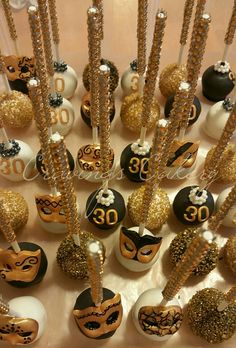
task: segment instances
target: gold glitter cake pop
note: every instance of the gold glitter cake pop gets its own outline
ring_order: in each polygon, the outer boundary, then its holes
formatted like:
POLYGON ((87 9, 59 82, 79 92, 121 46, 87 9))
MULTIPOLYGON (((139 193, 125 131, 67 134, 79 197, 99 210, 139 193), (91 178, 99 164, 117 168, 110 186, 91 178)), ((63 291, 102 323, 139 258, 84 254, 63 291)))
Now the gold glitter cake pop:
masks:
POLYGON ((206 288, 197 292, 188 303, 187 310, 187 319, 190 327, 194 334, 201 337, 207 341, 207 342, 217 344, 225 341, 232 337, 236 331, 236 316, 235 287, 234 287, 226 294, 219 290, 214 288, 206 288))

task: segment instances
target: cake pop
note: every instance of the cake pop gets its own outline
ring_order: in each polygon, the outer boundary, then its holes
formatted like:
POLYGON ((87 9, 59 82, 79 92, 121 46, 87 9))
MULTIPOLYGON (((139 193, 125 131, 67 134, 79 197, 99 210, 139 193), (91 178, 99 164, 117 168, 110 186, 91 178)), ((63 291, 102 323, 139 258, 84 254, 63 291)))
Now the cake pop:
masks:
POLYGON ((11 345, 25 345, 33 343, 37 341, 44 333, 47 322, 47 314, 45 308, 41 302, 37 298, 30 296, 22 296, 11 299, 8 303, 0 297, 0 340, 7 342, 11 345))
POLYGON ((90 286, 79 295, 74 306, 73 313, 76 323, 81 333, 89 338, 96 339, 105 339, 110 337, 114 334, 121 323, 122 317, 122 307, 120 294, 116 294, 109 289, 103 287, 102 281, 103 267, 103 248, 100 242, 91 239, 86 248, 88 271, 90 286))
POLYGON ((103 181, 102 188, 92 193, 89 197, 86 203, 86 215, 89 221, 99 228, 104 229, 110 229, 114 227, 122 221, 125 215, 126 209, 124 200, 121 194, 115 190, 108 187, 108 184, 110 176, 110 156, 111 152, 110 143, 110 127, 108 107, 109 103, 109 70, 106 65, 102 65, 99 70, 100 78, 100 129, 100 140, 101 176, 103 181))
POLYGON ((236 236, 231 236, 228 240, 225 246, 225 251, 224 255, 226 262, 230 269, 234 274, 235 276, 236 272, 236 236))
POLYGON ((215 344, 223 342, 233 336, 236 331, 236 305, 235 301, 236 295, 236 288, 232 287, 226 294, 214 288, 206 288, 199 291, 192 297, 187 306, 187 319, 190 327, 194 334, 201 337, 208 342, 215 344))
POLYGON ((47 259, 45 254, 42 248, 36 244, 29 242, 24 242, 18 243, 13 229, 11 225, 10 219, 9 215, 5 209, 2 201, 0 199, 0 221, 1 229, 7 241, 11 246, 7 249, 0 249, 0 277, 6 282, 12 286, 22 288, 31 286, 37 284, 42 281, 46 272, 47 268, 47 259))
MULTIPOLYGON (((222 223, 222 225, 227 227, 236 228, 236 203, 232 205, 232 206, 225 217, 222 223)), ((228 195, 231 191, 231 188, 227 188, 221 192, 217 199, 216 206, 217 211, 218 211, 228 195)))
POLYGON ((173 63, 166 66, 160 74, 159 85, 160 90, 163 96, 167 97, 172 96, 172 99, 168 99, 167 103, 169 104, 165 106, 165 117, 167 112, 168 115, 173 102, 173 95, 177 92, 179 85, 181 81, 186 81, 187 75, 187 71, 186 66, 183 62, 183 57, 184 49, 186 45, 187 41, 189 28, 191 20, 192 12, 193 12, 194 0, 186 0, 185 2, 182 27, 180 38, 180 50, 179 54, 178 63, 173 63))
POLYGON ((215 64, 206 69, 207 70, 203 73, 202 80, 202 91, 204 96, 209 100, 217 102, 225 99, 227 95, 231 92, 234 87, 235 83, 235 75, 232 71, 229 64, 226 60, 229 48, 233 41, 234 36, 236 27, 236 1, 234 1, 234 5, 232 11, 232 13, 224 39, 225 47, 222 59, 215 64))
MULTIPOLYGON (((153 37, 153 41, 148 63, 145 83, 143 88, 144 73, 145 69, 145 50, 141 51, 139 60, 142 65, 138 67, 140 76, 139 81, 139 88, 138 92, 133 93, 125 97, 122 104, 120 116, 125 127, 134 132, 141 132, 142 137, 138 142, 141 147, 144 145, 145 136, 146 132, 150 130, 155 126, 157 119, 159 119, 160 111, 159 105, 154 99, 156 81, 159 68, 161 50, 163 39, 165 26, 167 15, 165 11, 159 10, 156 15, 156 19, 153 37)), ((145 41, 145 34, 139 35, 139 40, 146 42, 145 41)), ((139 45, 143 45, 142 41, 139 45)), ((143 28, 144 32, 145 28, 143 28)))
POLYGON ((162 237, 156 237, 145 227, 147 226, 152 228, 156 226, 160 227, 167 218, 168 216, 170 205, 165 192, 159 189, 159 197, 157 193, 157 188, 161 181, 163 172, 165 167, 165 161, 163 161, 165 144, 167 131, 167 121, 159 119, 153 140, 147 179, 142 193, 141 201, 138 205, 139 215, 132 204, 133 202, 129 199, 128 207, 135 218, 135 220, 139 220, 139 226, 128 228, 122 227, 119 233, 115 247, 116 256, 119 262, 126 268, 132 271, 137 272, 143 271, 148 269, 158 260, 158 251, 161 245, 162 237), (155 206, 155 199, 160 201, 159 204, 160 208, 157 210, 158 204, 155 206), (164 201, 161 200, 160 195, 165 197, 164 201))
POLYGON ((138 91, 139 81, 138 67, 138 63, 137 59, 136 59, 131 62, 129 67, 128 68, 123 74, 121 80, 121 87, 125 96, 138 91))
POLYGON ((140 295, 133 308, 132 315, 134 324, 138 332, 147 338, 154 341, 163 341, 172 337, 179 329, 183 320, 183 314, 181 306, 179 302, 175 297, 176 295, 188 278, 192 271, 204 256, 209 248, 209 241, 212 236, 206 231, 202 233, 202 235, 194 239, 178 264, 172 271, 168 281, 163 291, 158 288, 155 288, 147 290, 140 295))

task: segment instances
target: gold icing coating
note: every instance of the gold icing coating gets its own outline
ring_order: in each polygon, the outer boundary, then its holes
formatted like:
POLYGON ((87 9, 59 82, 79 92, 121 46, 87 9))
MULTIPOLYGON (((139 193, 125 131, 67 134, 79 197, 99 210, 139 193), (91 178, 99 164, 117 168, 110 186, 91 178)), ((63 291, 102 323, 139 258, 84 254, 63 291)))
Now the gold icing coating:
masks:
POLYGON ((194 0, 187 0, 185 1, 184 12, 183 21, 181 33, 180 40, 180 45, 186 45, 189 29, 190 24, 191 20, 192 12, 193 12, 194 0))
POLYGON ((9 306, 7 302, 3 300, 2 296, 0 296, 0 315, 2 314, 6 315, 4 314, 8 314, 9 310, 9 306))
POLYGON ((91 240, 87 245, 87 261, 89 278, 91 289, 91 296, 94 304, 97 306, 101 304, 103 300, 102 276, 103 274, 104 252, 103 253, 104 249, 103 246, 101 242, 95 240, 91 240))
POLYGON ((48 223, 53 222, 66 224, 66 220, 63 205, 61 199, 61 195, 56 196, 50 195, 36 195, 35 198, 37 208, 39 216, 41 220, 48 223))
MULTIPOLYGON (((47 0, 38 0, 38 8, 42 34, 43 38, 44 52, 47 70, 49 76, 53 78, 54 72, 54 67, 52 50, 51 43, 51 36, 49 22, 48 11, 48 7, 47 0)), ((42 56, 41 59, 43 58, 42 56)))
POLYGON ((9 0, 2 0, 2 4, 4 11, 5 17, 7 21, 9 33, 11 38, 13 41, 17 40, 18 35, 17 37, 16 28, 14 22, 13 16, 10 5, 9 0))
MULTIPOLYGON (((145 227, 150 230, 157 229, 161 227, 165 223, 169 216, 171 208, 170 202, 168 196, 164 190, 157 188, 154 193, 152 201, 149 209, 146 223, 145 227)), ((130 217, 135 226, 139 225, 141 223, 141 219, 143 208, 143 198, 145 190, 145 185, 142 185, 139 189, 135 190, 130 196, 129 195, 127 208, 130 217)))
POLYGON ((149 57, 144 88, 143 93, 143 100, 141 120, 142 127, 147 127, 150 118, 152 101, 153 101, 155 90, 156 81, 159 68, 160 60, 161 50, 166 22, 167 16, 166 12, 163 10, 157 11, 156 18, 155 27, 153 37, 153 41, 150 55, 149 57))
POLYGON ((51 126, 51 115, 50 108, 48 100, 49 93, 49 89, 46 68, 44 60, 44 55, 42 42, 41 29, 40 21, 38 11, 36 7, 30 6, 28 10, 28 16, 30 27, 33 50, 35 58, 37 78, 38 77, 40 81, 42 99, 47 126, 49 129, 51 126))
POLYGON ((41 148, 44 164, 47 172, 47 176, 46 177, 51 188, 56 188, 55 176, 54 165, 53 167, 52 157, 49 144, 49 137, 42 101, 42 97, 40 85, 39 81, 35 79, 33 86, 28 83, 28 87, 31 99, 33 105, 35 118, 35 122, 37 127, 41 148))
POLYGON ((87 11, 88 17, 87 23, 88 31, 88 37, 89 59, 89 64, 90 74, 93 78, 91 79, 90 86, 90 113, 91 123, 92 127, 98 127, 99 123, 99 71, 101 55, 101 42, 99 28, 99 11, 95 8, 89 8, 88 13, 87 11))
POLYGON ((183 256, 171 273, 170 277, 162 293, 165 300, 168 301, 172 300, 177 293, 181 288, 194 269, 200 262, 206 254, 209 249, 210 249, 210 245, 206 239, 199 235, 192 240, 183 256))
POLYGON ((52 35, 54 44, 60 45, 58 44, 60 43, 59 30, 58 19, 56 7, 56 0, 48 0, 49 10, 50 17, 51 23, 52 35))
POLYGON ((27 81, 31 78, 35 76, 35 72, 34 57, 33 57, 11 55, 9 56, 4 56, 3 59, 5 64, 4 69, 4 73, 5 72, 9 81, 14 81, 17 79, 19 79, 23 81, 27 81))
POLYGON ((178 90, 181 81, 186 81, 187 77, 187 74, 186 65, 178 65, 177 63, 173 63, 168 65, 161 71, 159 82, 159 87, 161 92, 163 96, 167 98, 167 97, 175 94, 178 90))
POLYGON ((228 239, 228 240, 225 247, 225 256, 227 263, 229 266, 232 272, 236 275, 236 236, 233 236, 228 239))
POLYGON ((4 211, 6 211, 10 219, 12 227, 15 231, 21 228, 26 224, 28 220, 29 212, 27 204, 25 200, 22 195, 17 192, 15 192, 7 190, 1 190, 0 188, 0 199, 4 207, 4 211))
POLYGON ((13 229, 11 225, 10 218, 4 206, 4 204, 2 199, 0 199, 0 227, 3 234, 7 242, 10 243, 14 242, 16 240, 16 236, 13 229))
POLYGON ((93 7, 96 7, 99 11, 99 18, 98 16, 99 22, 99 27, 100 35, 100 39, 103 40, 104 33, 103 32, 104 21, 103 14, 103 0, 93 0, 93 7))
POLYGON ((109 116, 110 100, 110 92, 109 88, 110 72, 109 68, 103 65, 102 65, 99 72, 100 76, 99 75, 100 83, 100 138, 100 142, 101 164, 101 171, 104 179, 108 179, 109 175, 110 165, 110 157, 111 153, 110 140, 110 120, 109 116), (102 67, 104 68, 102 71, 102 67))
MULTIPOLYGON (((125 97, 122 104, 120 114, 122 122, 126 128, 127 128, 131 131, 136 133, 140 133, 142 125, 141 120, 142 109, 143 99, 138 93, 132 93, 125 97)), ((160 116, 160 108, 157 102, 154 97, 151 106, 151 108, 149 117, 148 122, 145 126, 149 132, 151 130, 155 127, 155 125, 160 116)))
POLYGON ((236 0, 234 0, 234 3, 230 20, 228 26, 226 34, 224 39, 224 43, 227 45, 231 45, 233 41, 235 33, 236 27, 236 0))
POLYGON ((137 54, 138 60, 138 69, 137 69, 139 76, 140 76, 144 75, 146 66, 146 42, 147 22, 147 21, 148 0, 138 0, 138 16, 137 29, 138 49, 138 56, 137 54))

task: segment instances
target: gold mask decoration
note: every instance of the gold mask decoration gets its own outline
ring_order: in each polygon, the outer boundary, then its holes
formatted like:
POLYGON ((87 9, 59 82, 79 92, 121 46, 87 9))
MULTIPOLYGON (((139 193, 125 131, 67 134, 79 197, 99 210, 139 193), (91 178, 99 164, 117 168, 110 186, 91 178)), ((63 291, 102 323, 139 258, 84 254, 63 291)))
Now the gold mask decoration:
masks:
POLYGON ((190 168, 194 163, 196 159, 197 154, 200 142, 192 143, 193 142, 181 141, 174 141, 173 145, 171 149, 171 155, 167 163, 167 167, 177 167, 181 166, 184 168, 190 168))
POLYGON ((6 56, 5 55, 4 60, 6 67, 6 72, 8 80, 13 81, 17 80, 18 79, 26 81, 26 82, 31 78, 35 76, 35 62, 34 57, 18 56, 10 55, 12 56, 6 56))
POLYGON ((23 250, 16 254, 13 250, 7 249, 8 250, 0 249, 0 274, 1 278, 8 282, 13 281, 17 281, 30 282, 34 280, 37 275, 40 266, 41 260, 41 250, 33 251, 23 250))
POLYGON ((125 258, 135 260, 141 263, 149 263, 156 255, 161 245, 162 241, 162 237, 157 237, 146 235, 141 236, 136 232, 122 227, 120 233, 120 252, 125 258))
POLYGON ((36 339, 38 332, 38 323, 36 320, 29 318, 19 318, 6 315, 0 315, 0 341, 6 341, 13 345, 24 345, 32 343, 36 339))
POLYGON ((105 301, 98 307, 89 307, 82 310, 77 309, 73 310, 73 314, 75 318, 77 324, 80 329, 87 337, 92 338, 98 338, 101 336, 114 331, 118 328, 121 322, 122 318, 122 312, 123 312, 121 303, 121 299, 120 294, 116 294, 113 298, 105 301))
MULTIPOLYGON (((78 153, 77 159, 80 167, 84 170, 89 172, 96 171, 100 171, 101 164, 100 151, 100 145, 89 144, 82 147, 80 149, 78 153)), ((109 157, 110 169, 112 168, 114 159, 114 153, 112 149, 110 151, 109 157)))
POLYGON ((142 329, 146 334, 151 335, 156 335, 160 337, 167 335, 172 335, 179 330, 183 320, 183 315, 181 307, 177 306, 169 306, 165 307, 161 306, 145 306, 140 308, 138 316, 140 325, 142 329))
POLYGON ((41 220, 45 222, 66 223, 66 219, 64 210, 61 198, 61 195, 54 197, 50 195, 42 195, 44 196, 37 195, 36 197, 35 195, 35 200, 39 216, 41 220))

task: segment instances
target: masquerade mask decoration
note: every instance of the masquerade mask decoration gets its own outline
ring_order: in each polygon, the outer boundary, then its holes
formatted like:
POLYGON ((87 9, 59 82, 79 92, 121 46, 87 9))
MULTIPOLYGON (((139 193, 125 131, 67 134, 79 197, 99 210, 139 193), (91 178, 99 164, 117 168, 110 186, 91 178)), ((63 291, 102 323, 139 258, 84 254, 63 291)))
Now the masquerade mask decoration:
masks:
POLYGON ((183 168, 187 168, 192 167, 195 162, 200 142, 194 143, 186 141, 175 141, 173 144, 171 151, 172 155, 171 156, 168 160, 167 163, 167 167, 177 167, 182 166, 183 168))
POLYGON ((39 195, 35 197, 36 204, 39 216, 42 221, 48 223, 52 222, 65 224, 66 220, 62 202, 60 194, 59 196, 45 195, 41 196, 39 195))

